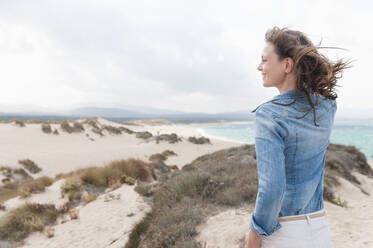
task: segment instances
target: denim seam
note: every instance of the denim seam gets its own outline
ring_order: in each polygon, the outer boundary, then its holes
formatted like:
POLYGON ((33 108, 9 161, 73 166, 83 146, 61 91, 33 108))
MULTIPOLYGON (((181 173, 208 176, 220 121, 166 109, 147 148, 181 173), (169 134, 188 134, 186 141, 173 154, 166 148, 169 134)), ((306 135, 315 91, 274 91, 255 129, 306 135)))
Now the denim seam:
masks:
MULTIPOLYGON (((278 115, 274 112, 265 110, 263 109, 258 110, 266 113, 270 115, 274 123, 278 124, 277 119, 283 119, 288 126, 288 122, 286 118, 283 118, 283 116, 278 115)), ((286 135, 283 139, 284 143, 284 146, 285 144, 288 139, 287 140, 288 136, 288 135, 286 135)), ((288 130, 285 130, 287 134, 288 134, 288 130)), ((282 126, 281 129, 284 129, 282 126)), ((285 149, 287 147, 284 147, 284 148, 285 149)))

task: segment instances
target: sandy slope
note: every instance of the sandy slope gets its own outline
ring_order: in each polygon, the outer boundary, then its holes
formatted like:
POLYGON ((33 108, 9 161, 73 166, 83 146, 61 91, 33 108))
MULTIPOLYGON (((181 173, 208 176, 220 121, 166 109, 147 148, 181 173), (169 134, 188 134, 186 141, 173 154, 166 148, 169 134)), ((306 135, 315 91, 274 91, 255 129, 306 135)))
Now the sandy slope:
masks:
POLYGON ((26 244, 23 248, 49 247, 47 248, 74 247, 84 247, 88 248, 92 247, 109 248, 122 248, 128 240, 128 237, 133 226, 136 222, 142 219, 144 214, 151 209, 134 190, 135 186, 123 185, 123 186, 109 193, 102 195, 92 202, 83 207, 78 207, 79 211, 79 218, 60 224, 54 226, 55 232, 55 236, 51 238, 47 238, 43 233, 37 232, 32 234, 25 240, 26 244), (115 198, 110 201, 104 201, 109 194, 113 194, 115 198), (120 199, 117 199, 118 194, 120 195, 120 199), (130 214, 134 214, 131 216, 126 216, 130 214))

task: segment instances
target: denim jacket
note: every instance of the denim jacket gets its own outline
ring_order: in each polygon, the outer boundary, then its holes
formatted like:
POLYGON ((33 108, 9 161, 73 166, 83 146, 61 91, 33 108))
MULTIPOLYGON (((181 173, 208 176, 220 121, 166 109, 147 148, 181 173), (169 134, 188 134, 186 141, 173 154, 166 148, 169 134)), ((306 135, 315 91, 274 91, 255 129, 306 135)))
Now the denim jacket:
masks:
POLYGON ((255 232, 264 236, 269 236, 282 227, 277 218, 284 216, 297 215, 314 212, 324 208, 323 196, 325 156, 337 108, 336 100, 325 99, 320 95, 311 93, 310 97, 314 104, 317 99, 321 103, 315 107, 317 127, 314 123, 313 109, 307 114, 299 110, 311 109, 305 93, 300 92, 297 100, 293 105, 283 106, 272 103, 272 100, 283 104, 292 102, 296 94, 294 89, 284 92, 261 104, 250 112, 255 112, 255 143, 258 177, 258 190, 256 198, 255 208, 250 220, 250 228, 255 232), (300 119, 294 118, 305 116, 300 119))

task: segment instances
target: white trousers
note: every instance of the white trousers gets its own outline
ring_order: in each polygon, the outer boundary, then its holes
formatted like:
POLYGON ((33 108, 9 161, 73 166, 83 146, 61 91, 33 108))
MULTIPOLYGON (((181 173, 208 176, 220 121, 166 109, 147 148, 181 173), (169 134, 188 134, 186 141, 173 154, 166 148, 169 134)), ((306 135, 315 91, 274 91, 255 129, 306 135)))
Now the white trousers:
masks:
POLYGON ((263 236, 261 248, 334 248, 331 232, 328 224, 326 215, 319 217, 314 218, 310 218, 309 215, 325 211, 323 208, 322 210, 307 214, 302 214, 308 218, 304 220, 295 220, 280 222, 282 227, 269 236, 263 236))

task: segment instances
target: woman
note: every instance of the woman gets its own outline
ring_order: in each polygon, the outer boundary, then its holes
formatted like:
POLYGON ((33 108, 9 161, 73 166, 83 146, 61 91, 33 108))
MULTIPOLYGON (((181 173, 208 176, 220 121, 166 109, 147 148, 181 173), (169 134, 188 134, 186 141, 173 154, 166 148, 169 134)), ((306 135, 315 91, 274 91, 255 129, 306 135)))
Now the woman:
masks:
POLYGON ((245 248, 251 248, 291 248, 316 247, 329 248, 334 247, 324 208, 323 195, 325 156, 337 106, 335 100, 338 95, 334 92, 339 74, 345 69, 350 67, 347 63, 340 60, 334 63, 318 52, 317 48, 304 33, 286 28, 281 29, 276 26, 266 32, 265 39, 266 43, 262 55, 262 60, 257 69, 263 74, 263 87, 275 87, 280 91, 278 95, 254 109, 255 115, 255 143, 258 172, 258 191, 256 199, 255 208, 250 220, 250 228, 245 238, 245 248))

